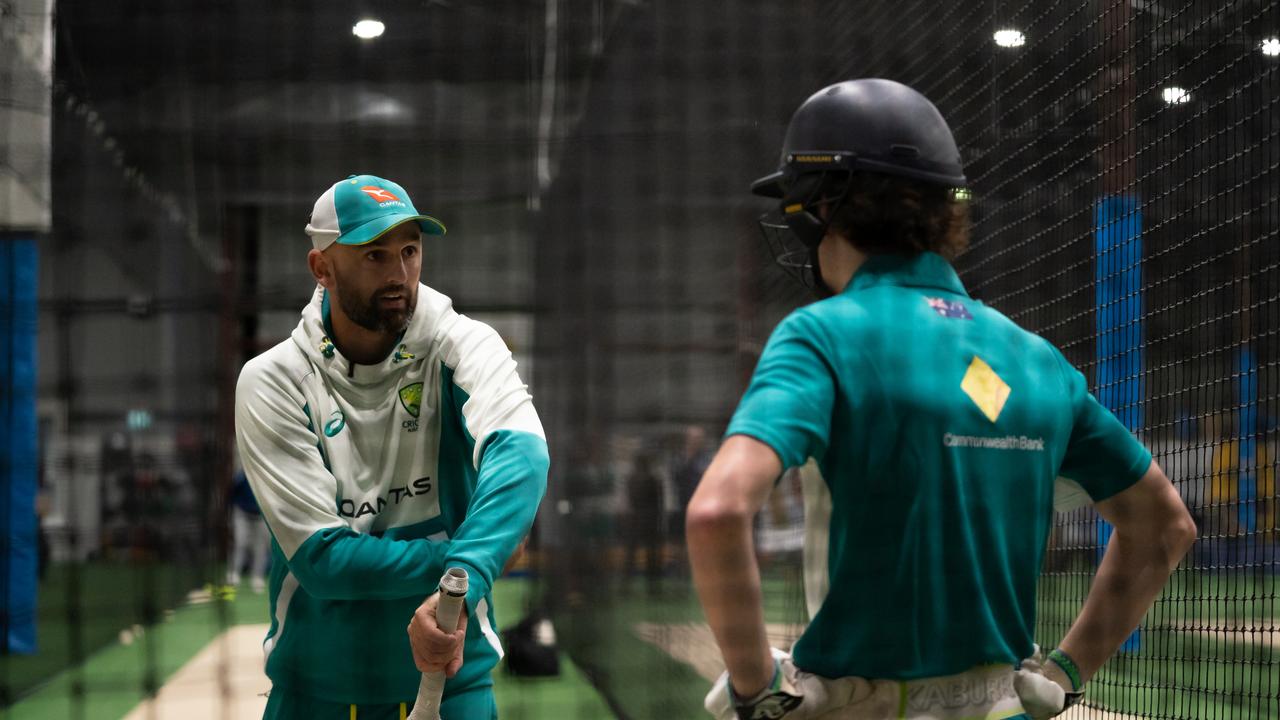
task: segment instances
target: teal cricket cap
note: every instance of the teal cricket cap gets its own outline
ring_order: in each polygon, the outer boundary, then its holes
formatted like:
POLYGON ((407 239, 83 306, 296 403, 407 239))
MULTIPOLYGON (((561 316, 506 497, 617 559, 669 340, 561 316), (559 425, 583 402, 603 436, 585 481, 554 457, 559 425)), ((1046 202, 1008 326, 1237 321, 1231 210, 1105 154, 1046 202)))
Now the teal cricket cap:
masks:
POLYGON ((335 183, 317 199, 305 230, 317 250, 323 251, 335 242, 346 245, 363 245, 374 241, 393 227, 409 221, 416 221, 423 233, 430 235, 444 235, 447 229, 438 219, 418 213, 407 192, 399 184, 371 175, 351 175, 346 179, 335 183))

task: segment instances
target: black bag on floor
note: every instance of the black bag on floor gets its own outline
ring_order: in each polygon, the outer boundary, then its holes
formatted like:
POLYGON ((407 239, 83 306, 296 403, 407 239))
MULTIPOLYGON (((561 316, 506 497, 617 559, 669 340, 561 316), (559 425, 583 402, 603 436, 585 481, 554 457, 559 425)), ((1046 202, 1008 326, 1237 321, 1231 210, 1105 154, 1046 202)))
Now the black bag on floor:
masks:
POLYGON ((518 676, 537 677, 559 676, 560 672, 554 629, 549 619, 532 613, 517 624, 502 631, 502 638, 505 651, 505 660, 508 673, 518 676))

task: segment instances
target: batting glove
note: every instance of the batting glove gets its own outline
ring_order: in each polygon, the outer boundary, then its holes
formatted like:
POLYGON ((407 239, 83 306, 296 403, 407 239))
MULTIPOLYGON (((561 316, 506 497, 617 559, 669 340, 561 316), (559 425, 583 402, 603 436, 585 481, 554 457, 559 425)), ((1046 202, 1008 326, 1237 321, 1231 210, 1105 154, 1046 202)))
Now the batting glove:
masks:
POLYGON ((771 647, 775 669, 773 680, 759 693, 748 699, 738 698, 733 691, 727 672, 722 674, 706 697, 705 706, 708 712, 719 720, 779 720, 798 708, 804 698, 783 670, 782 661, 790 658, 789 654, 771 647))
POLYGON ((1059 715, 1082 699, 1083 691, 1079 673, 1073 661, 1060 650, 1051 651, 1047 657, 1043 657, 1039 647, 1035 645, 1035 651, 1031 657, 1023 660, 1015 673, 1014 686, 1025 711, 1033 720, 1045 720, 1059 715))
POLYGON ((738 698, 733 692, 731 682, 727 687, 733 701, 735 712, 739 720, 779 720, 800 706, 804 696, 797 694, 794 687, 784 678, 780 661, 775 659, 775 670, 772 681, 761 691, 749 699, 738 698))

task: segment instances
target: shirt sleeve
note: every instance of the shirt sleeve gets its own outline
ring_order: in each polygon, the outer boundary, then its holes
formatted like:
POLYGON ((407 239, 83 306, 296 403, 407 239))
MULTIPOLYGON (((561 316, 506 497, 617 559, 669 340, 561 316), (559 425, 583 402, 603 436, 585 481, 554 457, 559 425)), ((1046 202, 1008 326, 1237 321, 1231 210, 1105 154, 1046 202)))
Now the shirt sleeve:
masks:
POLYGON ((452 369, 453 398, 472 448, 472 459, 478 475, 464 517, 454 534, 445 561, 445 568, 460 566, 469 573, 467 606, 474 613, 478 602, 487 595, 507 560, 530 530, 546 490, 549 456, 545 435, 526 385, 520 380, 513 356, 496 332, 484 324, 460 315, 447 334, 445 364, 452 369))
POLYGON ((337 482, 324 463, 300 392, 280 371, 274 371, 266 358, 260 357, 246 365, 240 376, 236 394, 236 437, 245 472, 265 519, 291 570, 304 590, 315 597, 331 599, 390 598, 427 595, 434 590, 441 574, 448 543, 423 539, 395 540, 355 532, 336 511, 337 482))
POLYGON ((1111 412, 1100 404, 1088 390, 1085 377, 1059 354, 1058 358, 1066 378, 1073 411, 1073 423, 1069 441, 1059 472, 1061 476, 1072 480, 1081 486, 1094 502, 1104 500, 1130 487, 1146 473, 1152 461, 1152 455, 1111 412))
POLYGON ((775 329, 760 358, 751 381, 726 431, 726 437, 739 434, 752 437, 768 445, 776 452, 785 468, 801 466, 810 457, 822 457, 828 444, 835 389, 834 374, 823 347, 824 341, 819 329, 809 316, 797 312, 789 316, 775 329))

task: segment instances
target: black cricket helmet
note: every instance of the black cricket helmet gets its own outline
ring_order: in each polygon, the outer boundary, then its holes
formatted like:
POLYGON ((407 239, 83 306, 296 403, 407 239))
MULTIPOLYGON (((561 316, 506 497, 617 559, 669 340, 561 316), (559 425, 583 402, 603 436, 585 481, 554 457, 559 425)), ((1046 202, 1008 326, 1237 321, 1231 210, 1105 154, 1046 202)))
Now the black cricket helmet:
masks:
POLYGON ((821 219, 818 208, 829 204, 828 220, 845 200, 853 172, 879 173, 957 188, 967 186, 957 145, 949 127, 935 106, 924 96, 906 85, 887 79, 857 79, 831 85, 810 96, 793 114, 786 132, 778 170, 751 183, 752 193, 781 200, 777 211, 760 217, 760 226, 779 264, 822 294, 829 294, 817 267, 817 247, 826 233, 828 221, 821 219))

